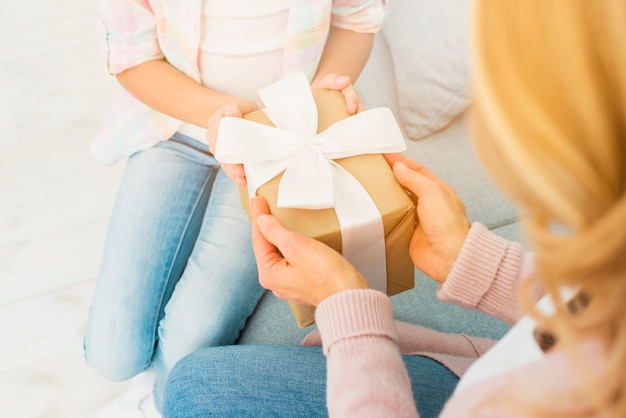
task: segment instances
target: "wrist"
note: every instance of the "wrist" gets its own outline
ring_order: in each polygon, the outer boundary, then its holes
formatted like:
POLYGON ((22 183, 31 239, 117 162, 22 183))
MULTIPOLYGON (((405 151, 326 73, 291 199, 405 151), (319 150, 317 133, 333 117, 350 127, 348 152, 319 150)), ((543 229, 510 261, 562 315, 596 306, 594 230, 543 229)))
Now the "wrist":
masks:
POLYGON ((356 270, 352 274, 340 275, 329 281, 327 285, 319 288, 319 294, 317 299, 313 303, 316 307, 320 303, 328 298, 340 293, 348 291, 368 289, 369 287, 367 280, 356 270))
POLYGON ((230 103, 234 104, 240 111, 242 115, 258 110, 258 106, 255 102, 238 97, 232 97, 230 101, 230 103))
POLYGON ((467 222, 454 240, 452 240, 452 245, 450 245, 441 263, 442 267, 439 275, 434 279, 443 284, 452 270, 462 250, 472 225, 467 222))

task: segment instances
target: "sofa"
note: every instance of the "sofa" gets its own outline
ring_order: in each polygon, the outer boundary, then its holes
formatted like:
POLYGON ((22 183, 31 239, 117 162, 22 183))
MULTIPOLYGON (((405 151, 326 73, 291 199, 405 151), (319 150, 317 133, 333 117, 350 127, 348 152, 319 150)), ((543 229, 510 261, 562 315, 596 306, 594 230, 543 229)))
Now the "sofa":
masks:
MULTIPOLYGON (((523 242, 518 215, 513 205, 497 189, 483 171, 473 152, 469 135, 467 110, 471 101, 469 61, 469 2, 462 0, 392 0, 383 29, 376 35, 372 54, 357 84, 366 108, 383 107, 391 108, 404 134, 408 148, 405 154, 424 165, 455 189, 465 203, 469 220, 483 223, 494 232, 508 239, 523 242)), ((437 283, 415 269, 415 288, 391 297, 395 318, 446 332, 461 333, 497 339, 509 329, 504 323, 481 313, 467 310, 438 300, 435 295, 437 283)), ((241 334, 237 344, 299 344, 302 338, 315 326, 299 329, 286 302, 277 298, 270 292, 266 292, 241 334)))

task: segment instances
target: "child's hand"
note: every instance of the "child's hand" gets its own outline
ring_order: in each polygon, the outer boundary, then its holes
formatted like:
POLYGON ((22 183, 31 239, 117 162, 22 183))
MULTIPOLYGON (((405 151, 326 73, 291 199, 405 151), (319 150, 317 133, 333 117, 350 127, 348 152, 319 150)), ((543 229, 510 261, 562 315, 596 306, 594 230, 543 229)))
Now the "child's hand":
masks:
POLYGON ((356 89, 352 84, 349 77, 344 75, 328 74, 318 80, 314 80, 311 85, 312 90, 328 89, 331 90, 338 90, 342 92, 346 101, 346 109, 348 113, 355 114, 365 110, 363 105, 360 99, 360 95, 356 89))
MULTIPOLYGON (((225 105, 218 109, 209 119, 207 125, 206 137, 209 143, 209 149, 214 155, 217 139, 217 135, 220 122, 223 117, 237 117, 241 118, 243 114, 259 109, 256 103, 247 101, 244 103, 233 102, 225 105)), ((242 164, 229 164, 221 163, 222 168, 226 174, 236 182, 238 186, 242 186, 246 185, 245 171, 242 164)))

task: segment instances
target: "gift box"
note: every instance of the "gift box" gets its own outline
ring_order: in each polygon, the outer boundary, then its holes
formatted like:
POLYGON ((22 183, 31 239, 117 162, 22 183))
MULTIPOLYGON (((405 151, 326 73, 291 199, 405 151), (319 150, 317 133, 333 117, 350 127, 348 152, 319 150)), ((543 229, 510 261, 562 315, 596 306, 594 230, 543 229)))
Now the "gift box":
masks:
MULTIPOLYGON (((382 256, 384 289, 389 296, 414 288, 414 267, 409 254, 409 243, 415 227, 415 206, 408 194, 395 179, 391 170, 381 153, 357 155, 333 160, 355 178, 374 204, 382 223, 384 254, 382 256)), ((252 194, 264 197, 268 204, 271 213, 288 229, 319 240, 339 252, 343 254, 343 232, 335 208, 311 209, 279 207, 279 191, 283 173, 280 173, 252 191, 245 187, 241 188, 242 204, 250 216, 249 199, 252 194)), ((317 111, 317 133, 322 132, 332 125, 346 118, 355 117, 347 113, 345 101, 341 91, 320 90, 312 93, 317 111)), ((315 307, 290 303, 290 307, 299 327, 304 328, 314 322, 315 307)), ((244 115, 245 120, 269 126, 275 126, 264 110, 260 110, 244 115)), ((370 239, 369 235, 355 238, 359 241, 370 239)), ((367 273, 361 271, 373 288, 367 273)), ((385 138, 379 140, 384 142, 385 138)))

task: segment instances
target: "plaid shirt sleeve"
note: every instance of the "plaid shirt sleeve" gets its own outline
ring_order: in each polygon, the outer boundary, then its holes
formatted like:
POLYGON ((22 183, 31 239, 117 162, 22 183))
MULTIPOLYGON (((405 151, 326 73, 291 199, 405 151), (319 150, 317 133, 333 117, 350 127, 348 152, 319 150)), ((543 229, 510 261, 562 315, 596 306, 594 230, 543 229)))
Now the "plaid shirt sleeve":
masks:
POLYGON ((387 0, 292 0, 291 18, 285 48, 285 56, 281 73, 285 75, 302 70, 307 76, 309 80, 313 78, 323 50, 330 26, 362 33, 374 33, 381 29, 386 14, 387 0))
POLYGON ((162 59, 163 55, 157 39, 157 19, 150 5, 147 0, 98 0, 98 14, 99 18, 97 23, 100 48, 104 63, 109 73, 114 75, 147 61, 157 59, 162 59))
POLYGON ((331 19, 331 25, 339 28, 361 33, 375 33, 379 31, 383 24, 389 0, 334 0, 331 19))

